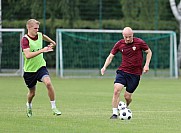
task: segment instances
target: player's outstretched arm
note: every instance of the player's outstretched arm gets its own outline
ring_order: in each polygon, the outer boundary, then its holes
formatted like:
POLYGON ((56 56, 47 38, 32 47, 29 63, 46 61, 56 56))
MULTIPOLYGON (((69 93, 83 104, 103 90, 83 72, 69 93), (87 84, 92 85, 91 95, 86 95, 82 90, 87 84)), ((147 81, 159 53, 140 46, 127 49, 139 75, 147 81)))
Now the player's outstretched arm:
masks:
POLYGON ((110 53, 105 62, 104 65, 101 70, 101 74, 104 75, 104 74, 106 70, 106 69, 112 61, 112 60, 114 57, 114 55, 110 53))

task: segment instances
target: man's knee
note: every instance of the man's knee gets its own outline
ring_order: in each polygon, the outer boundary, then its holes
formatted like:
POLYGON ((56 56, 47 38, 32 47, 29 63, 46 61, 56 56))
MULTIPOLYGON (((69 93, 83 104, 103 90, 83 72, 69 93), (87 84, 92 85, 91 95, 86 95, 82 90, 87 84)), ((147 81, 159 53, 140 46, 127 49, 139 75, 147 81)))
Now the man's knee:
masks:
POLYGON ((48 88, 52 86, 51 81, 49 77, 44 77, 43 81, 47 87, 48 88))
POLYGON ((114 95, 119 95, 120 94, 122 89, 123 89, 124 86, 121 84, 115 83, 114 86, 114 95))

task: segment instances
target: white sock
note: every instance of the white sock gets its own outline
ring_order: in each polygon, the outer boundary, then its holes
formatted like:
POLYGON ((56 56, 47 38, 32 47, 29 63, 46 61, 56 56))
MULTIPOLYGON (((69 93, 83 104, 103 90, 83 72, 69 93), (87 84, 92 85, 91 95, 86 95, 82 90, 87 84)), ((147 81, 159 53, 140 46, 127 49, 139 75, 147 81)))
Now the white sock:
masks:
POLYGON ((28 108, 32 108, 32 103, 28 103, 27 101, 26 105, 28 108))
POLYGON ((50 101, 52 109, 55 108, 56 108, 55 101, 54 99, 54 101, 50 101))
POLYGON ((118 115, 118 109, 116 108, 112 108, 113 112, 113 114, 118 115))

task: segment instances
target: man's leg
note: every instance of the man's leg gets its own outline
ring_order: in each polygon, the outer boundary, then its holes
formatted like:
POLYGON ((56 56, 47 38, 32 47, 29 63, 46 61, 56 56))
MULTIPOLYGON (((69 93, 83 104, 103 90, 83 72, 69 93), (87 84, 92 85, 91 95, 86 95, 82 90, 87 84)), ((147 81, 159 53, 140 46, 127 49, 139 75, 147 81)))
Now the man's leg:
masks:
POLYGON ((61 112, 56 108, 55 99, 55 92, 52 84, 49 76, 45 76, 44 78, 43 76, 43 81, 48 91, 48 94, 52 108, 54 116, 55 115, 61 115, 61 112))
POLYGON ((126 91, 125 90, 124 97, 125 98, 127 107, 129 106, 132 100, 131 96, 132 98, 132 93, 130 93, 126 91))
POLYGON ((50 99, 50 101, 54 101, 55 99, 55 94, 54 89, 49 76, 45 76, 43 79, 43 81, 48 91, 48 95, 50 99))
POLYGON ((123 85, 119 83, 115 83, 114 86, 114 91, 112 100, 112 104, 113 114, 111 117, 111 119, 116 119, 118 114, 118 105, 120 98, 120 94, 124 86, 125 85, 123 85))
POLYGON ((27 96, 27 104, 26 102, 27 110, 27 116, 30 117, 32 116, 32 102, 34 95, 35 97, 35 92, 36 88, 34 87, 30 89, 29 90, 27 96))

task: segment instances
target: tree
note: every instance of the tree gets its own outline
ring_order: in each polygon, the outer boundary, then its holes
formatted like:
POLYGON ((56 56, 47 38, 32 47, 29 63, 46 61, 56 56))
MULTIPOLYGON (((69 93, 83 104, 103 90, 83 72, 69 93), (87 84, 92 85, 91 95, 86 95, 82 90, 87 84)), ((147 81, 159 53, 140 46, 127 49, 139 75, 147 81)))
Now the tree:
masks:
POLYGON ((154 23, 158 21, 160 16, 159 15, 159 11, 157 10, 157 6, 159 6, 160 1, 164 1, 162 0, 157 1, 153 0, 122 0, 120 1, 122 8, 123 15, 123 19, 125 19, 125 21, 124 22, 129 25, 133 27, 131 28, 142 29, 155 29, 157 23, 154 23), (142 23, 141 26, 138 24, 136 23, 142 23))
POLYGON ((180 42, 179 40, 178 51, 177 59, 178 63, 178 68, 180 68, 181 64, 181 1, 179 2, 177 6, 176 7, 176 3, 175 0, 169 0, 170 2, 170 4, 173 14, 179 23, 180 31, 180 40, 179 38, 180 42))
POLYGON ((77 5, 78 7, 79 0, 61 0, 60 3, 61 7, 61 11, 63 15, 63 19, 66 21, 68 21, 68 26, 71 28, 75 27, 74 26, 74 21, 78 19, 79 19, 79 11, 77 5))

